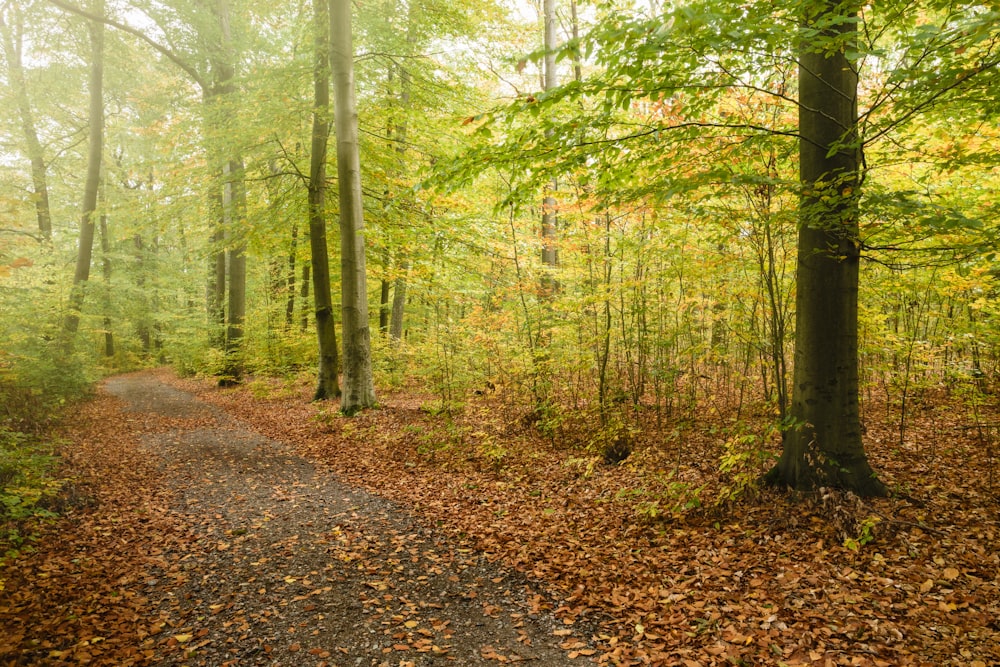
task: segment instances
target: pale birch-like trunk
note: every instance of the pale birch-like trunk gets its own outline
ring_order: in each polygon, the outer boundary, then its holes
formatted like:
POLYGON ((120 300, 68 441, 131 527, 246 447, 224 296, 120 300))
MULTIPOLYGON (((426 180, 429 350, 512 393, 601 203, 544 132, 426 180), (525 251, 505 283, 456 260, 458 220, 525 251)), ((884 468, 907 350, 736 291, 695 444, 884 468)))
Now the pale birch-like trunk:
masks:
POLYGON ((341 242, 342 318, 344 357, 344 376, 341 412, 349 415, 376 405, 372 375, 370 334, 365 263, 364 228, 358 136, 358 123, 355 96, 351 23, 351 5, 349 0, 331 0, 331 63, 333 72, 341 242))
MULTIPOLYGON (((541 236, 542 244, 541 258, 546 271, 541 282, 541 290, 543 298, 551 298, 558 289, 558 284, 553 274, 558 262, 558 256, 556 244, 557 234, 556 200, 554 194, 559 186, 554 179, 549 185, 549 192, 543 197, 542 208, 541 236)), ((556 44, 556 19, 555 0, 544 0, 543 5, 544 36, 543 89, 548 91, 557 87, 558 83, 555 52, 556 44)))
POLYGON ((46 240, 51 239, 51 218, 48 189, 47 167, 30 102, 22 57, 20 34, 23 28, 23 18, 20 13, 20 8, 13 4, 6 7, 16 21, 9 24, 5 19, 6 11, 0 10, 0 34, 8 71, 8 82, 15 98, 27 154, 31 164, 32 192, 36 213, 38 230, 41 237, 46 240))

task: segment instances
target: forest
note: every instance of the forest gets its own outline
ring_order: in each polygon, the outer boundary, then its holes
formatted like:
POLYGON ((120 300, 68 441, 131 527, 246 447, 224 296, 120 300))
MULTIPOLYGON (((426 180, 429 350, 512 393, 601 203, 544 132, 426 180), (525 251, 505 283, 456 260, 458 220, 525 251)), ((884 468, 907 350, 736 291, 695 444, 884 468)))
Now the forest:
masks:
MULTIPOLYGON (((185 391, 350 484, 400 506, 459 546, 537 585, 563 659, 608 664, 967 665, 1000 663, 1000 451, 1000 5, 959 0, 641 0, 316 0, 263 5, 243 0, 0 0, 0 628, 0 664, 220 664, 229 625, 207 634, 164 620, 152 631, 145 599, 100 628, 107 600, 143 567, 168 571, 178 532, 215 529, 170 509, 194 484, 156 480, 155 460, 169 468, 187 454, 150 451, 148 439, 197 423, 200 408, 130 421, 119 378, 146 377, 136 392, 185 391), (109 525, 137 544, 164 544, 144 565, 97 558, 85 568, 60 534, 110 555, 109 525), (76 591, 36 586, 64 566, 76 572, 76 591), (44 609, 65 608, 72 623, 48 619, 44 609)), ((386 647, 340 651, 376 665, 464 663, 459 648, 421 651, 414 617, 386 647)), ((530 659, 479 645, 482 664, 530 659)), ((339 552, 345 563, 378 561, 373 548, 339 552)), ((341 664, 318 644, 314 663, 341 664)))

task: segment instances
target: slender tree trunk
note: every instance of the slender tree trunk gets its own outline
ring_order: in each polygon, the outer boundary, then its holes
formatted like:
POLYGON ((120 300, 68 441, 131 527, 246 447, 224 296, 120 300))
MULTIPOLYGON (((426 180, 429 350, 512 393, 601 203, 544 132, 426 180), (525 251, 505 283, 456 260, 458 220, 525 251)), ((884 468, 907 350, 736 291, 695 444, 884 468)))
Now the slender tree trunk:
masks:
MULTIPOLYGON (((390 304, 391 283, 387 275, 383 275, 380 284, 379 315, 379 327, 380 333, 384 335, 388 332, 391 305, 390 304)), ((388 274, 391 258, 387 249, 382 252, 383 273, 388 274)))
POLYGON ((339 397, 341 393, 338 375, 338 355, 330 277, 327 238, 325 200, 326 186, 326 159, 329 131, 330 95, 330 30, 329 0, 314 0, 315 61, 314 66, 314 106, 311 143, 310 176, 308 186, 309 231, 316 324, 319 353, 318 380, 314 400, 322 400, 339 397))
POLYGON ((243 374, 243 363, 241 350, 246 308, 246 265, 245 242, 242 237, 242 229, 245 224, 246 212, 246 195, 244 179, 244 167, 241 159, 236 159, 229 162, 224 170, 225 184, 223 200, 226 222, 226 228, 229 232, 228 266, 229 270, 228 310, 226 337, 226 365, 222 384, 239 382, 243 374))
MULTIPOLYGON (((549 186, 549 193, 543 197, 541 231, 542 246, 541 259, 547 270, 541 282, 541 293, 544 298, 551 298, 559 288, 554 275, 555 268, 558 264, 558 256, 556 244, 557 233, 556 200, 553 193, 558 189, 558 184, 554 179, 549 186)), ((556 43, 555 31, 556 21, 555 0, 543 0, 544 40, 544 72, 543 89, 547 91, 556 88, 558 84, 555 53, 556 43)))
POLYGON ((300 298, 301 304, 301 318, 300 327, 302 332, 307 331, 309 326, 309 310, 306 305, 308 302, 310 294, 311 274, 311 262, 305 261, 302 267, 302 274, 300 298))
POLYGON ((136 328, 142 347, 143 353, 148 356, 152 348, 152 333, 149 318, 150 311, 149 302, 146 295, 149 290, 147 278, 152 274, 148 265, 148 254, 141 234, 136 234, 133 238, 133 244, 135 252, 135 271, 137 292, 141 295, 139 299, 139 311, 140 315, 137 319, 136 328))
POLYGON ((51 218, 47 180, 47 167, 31 108, 22 58, 20 34, 23 28, 23 18, 18 7, 12 4, 0 11, 0 35, 8 69, 8 82, 15 97, 28 157, 30 161, 34 201, 39 233, 46 240, 51 239, 51 218), (15 19, 9 26, 4 15, 9 15, 15 19))
POLYGON ((223 200, 221 192, 211 192, 208 198, 209 208, 214 227, 210 240, 211 253, 209 257, 208 272, 209 277, 206 287, 206 303, 210 335, 211 346, 221 349, 224 343, 225 323, 225 302, 227 275, 225 244, 225 236, 223 224, 223 200))
POLYGON ((114 356, 115 352, 114 337, 112 329, 111 307, 112 303, 111 297, 112 293, 112 274, 111 247, 107 223, 107 215, 102 213, 99 219, 102 259, 102 268, 105 290, 104 307, 105 311, 104 320, 104 340, 105 346, 104 353, 105 357, 110 358, 114 356))
POLYGON ((286 291, 285 321, 287 329, 291 329, 293 324, 295 307, 296 293, 296 269, 298 238, 298 226, 294 221, 291 230, 291 239, 287 262, 287 271, 285 283, 286 291))
MULTIPOLYGON (((91 45, 91 65, 88 83, 89 99, 89 136, 86 177, 84 191, 78 252, 68 313, 65 322, 65 329, 70 341, 79 328, 80 314, 85 296, 85 288, 89 278, 95 231, 94 216, 96 212, 100 182, 103 147, 104 114, 103 99, 103 58, 104 24, 98 21, 90 21, 88 25, 91 45)), ((94 0, 93 12, 102 17, 104 10, 103 0, 94 0)))
MULTIPOLYGON (((287 332, 293 328, 296 297, 296 269, 299 229, 298 221, 294 217, 291 221, 289 249, 283 267, 280 258, 274 257, 273 270, 275 285, 274 295, 276 301, 284 300, 284 327, 287 332)), ((268 164, 270 175, 268 186, 269 208, 275 221, 281 218, 281 206, 279 186, 280 174, 276 159, 270 159, 268 164)))
MULTIPOLYGON (((571 35, 575 43, 579 44, 579 22, 577 5, 576 0, 571 0, 570 4, 571 10, 571 35)), ((579 47, 577 45, 573 58, 574 81, 578 82, 582 82, 582 61, 580 55, 579 47)))
POLYGON ((405 308, 407 297, 407 276, 409 271, 410 265, 408 260, 403 260, 398 267, 399 273, 394 285, 389 332, 390 340, 395 344, 399 344, 403 338, 403 327, 405 308))
POLYGON ((354 79, 350 0, 331 0, 331 58, 334 86, 339 201, 340 211, 344 361, 344 391, 340 410, 347 416, 375 405, 375 395, 372 376, 370 334, 366 280, 364 232, 357 116, 354 79))
POLYGON ((861 159, 857 123, 857 75, 854 63, 845 54, 856 40, 856 10, 847 16, 837 17, 847 6, 832 0, 821 0, 807 5, 806 29, 822 26, 819 38, 805 39, 800 49, 799 82, 800 175, 801 189, 797 275, 795 358, 790 415, 794 423, 785 433, 782 456, 764 481, 805 491, 824 486, 843 488, 865 496, 886 494, 886 490, 869 466, 862 443, 859 412, 858 364, 859 200, 861 159))
MULTIPOLYGON (((397 251, 398 273, 394 282, 391 309, 389 315, 389 330, 390 340, 397 345, 402 341, 407 289, 407 284, 410 262, 405 256, 403 248, 397 251)), ((400 109, 403 119, 395 125, 396 151, 401 172, 406 170, 405 156, 407 149, 406 143, 408 130, 408 125, 405 114, 408 113, 410 104, 412 79, 410 72, 404 68, 400 68, 400 109)), ((413 5, 411 2, 408 12, 408 24, 407 43, 408 53, 413 49, 415 24, 413 14, 413 5)))

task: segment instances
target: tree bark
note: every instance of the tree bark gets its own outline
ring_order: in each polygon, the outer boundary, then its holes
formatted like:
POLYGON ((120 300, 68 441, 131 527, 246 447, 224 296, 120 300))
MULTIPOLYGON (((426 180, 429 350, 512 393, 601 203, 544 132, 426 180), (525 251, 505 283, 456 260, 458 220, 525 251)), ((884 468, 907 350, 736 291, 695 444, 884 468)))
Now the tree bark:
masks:
POLYGON ((329 0, 314 0, 315 61, 314 66, 314 105, 311 144, 310 174, 308 188, 309 231, 319 363, 317 387, 313 400, 323 400, 339 397, 341 393, 338 375, 338 355, 331 287, 327 239, 325 198, 326 188, 326 160, 329 132, 330 94, 330 31, 329 0))
POLYGON ((389 332, 390 340, 397 345, 402 342, 403 336, 403 325, 407 295, 407 276, 410 266, 409 261, 404 259, 400 264, 399 269, 399 275, 396 280, 393 289, 393 294, 389 332))
MULTIPOLYGON (((380 284, 379 315, 379 330, 382 335, 388 333, 389 324, 391 283, 387 275, 383 275, 380 284)), ((382 254, 383 274, 388 274, 391 258, 387 249, 382 254)))
MULTIPOLYGON (((103 93, 104 24, 97 21, 88 21, 91 49, 91 63, 88 81, 89 101, 89 137, 86 176, 84 190, 78 251, 68 312, 64 327, 70 342, 78 330, 81 311, 84 302, 86 285, 89 280, 95 230, 94 216, 97 206, 103 149, 104 116, 103 93)), ((94 13, 101 16, 104 12, 103 0, 94 0, 94 13)))
POLYGON ((293 325, 295 308, 296 290, 296 268, 298 237, 298 225, 293 222, 291 230, 291 238, 289 251, 287 259, 287 271, 285 283, 286 291, 285 320, 286 328, 290 330, 293 325))
POLYGON ((331 0, 331 64, 333 69, 341 243, 342 317, 344 353, 344 384, 340 410, 349 416, 376 404, 372 375, 370 337, 366 278, 364 233, 357 114, 355 96, 350 0, 331 0))
MULTIPOLYGON (((215 256, 216 294, 219 310, 227 292, 228 300, 224 321, 226 362, 220 384, 225 385, 240 382, 243 372, 241 355, 246 294, 246 259, 243 235, 245 225, 246 197, 243 160, 238 151, 226 145, 222 151, 208 151, 216 154, 218 162, 212 167, 219 170, 222 202, 216 238, 222 238, 222 244, 215 249, 226 257, 215 256), (229 290, 220 290, 224 284, 229 290)), ((231 32, 231 13, 228 0, 217 0, 211 5, 217 29, 205 34, 205 42, 210 45, 209 59, 213 76, 212 85, 205 93, 212 132, 209 134, 223 136, 221 118, 232 112, 220 106, 236 93, 236 61, 231 32)))
POLYGON ((223 225, 223 199, 221 191, 213 190, 208 197, 208 207, 214 228, 210 240, 211 253, 208 264, 208 279, 206 287, 206 306, 210 331, 210 344, 214 347, 221 349, 224 343, 225 334, 225 302, 227 275, 225 245, 225 237, 223 225))
MULTIPOLYGON (((408 275, 411 261, 406 257, 404 248, 398 248, 397 253, 398 273, 393 285, 392 301, 389 313, 388 332, 392 343, 398 346, 403 337, 403 324, 405 313, 408 275)), ((400 90, 399 99, 402 118, 395 126, 396 150, 400 172, 406 171, 406 160, 408 125, 405 114, 409 111, 411 96, 412 76, 405 67, 400 67, 400 90)), ((407 54, 412 55, 415 38, 415 28, 414 7, 411 2, 408 9, 407 48, 407 54)))
POLYGON ((229 273, 228 310, 226 337, 226 364, 222 384, 240 382, 243 374, 243 363, 241 347, 246 307, 246 265, 245 242, 241 235, 246 215, 246 195, 244 179, 244 167, 241 159, 235 159, 226 164, 224 171, 225 183, 223 200, 226 222, 225 226, 229 233, 228 263, 229 273))
POLYGON ((301 311, 301 315, 300 328, 302 332, 307 331, 309 324, 309 311, 306 305, 310 295, 311 273, 311 265, 309 261, 304 261, 302 268, 302 276, 300 292, 300 299, 302 304, 301 311))
POLYGON ((8 25, 5 20, 4 11, 0 11, 0 32, 3 42, 3 48, 8 67, 8 80, 15 97, 28 157, 30 161, 34 203, 39 234, 45 240, 51 240, 51 218, 47 180, 47 167, 31 107, 21 53, 20 31, 23 27, 23 18, 15 5, 9 5, 11 13, 16 15, 16 25, 8 25))
MULTIPOLYGON (((541 260, 547 271, 543 276, 541 283, 541 291, 543 298, 551 298, 558 289, 558 284, 553 274, 555 268, 558 264, 558 255, 556 246, 557 228, 556 208, 557 203, 553 194, 559 186, 554 179, 550 184, 548 193, 543 197, 542 208, 541 237, 542 243, 541 260)), ((544 58, 543 89, 547 91, 556 88, 558 84, 555 53, 556 43, 555 29, 556 23, 555 0, 544 0, 543 5, 544 37, 544 58)))
POLYGON ((105 346, 104 353, 105 357, 110 358, 114 356, 115 350, 111 313, 112 303, 112 274, 111 247, 107 223, 107 214, 101 213, 99 222, 101 246, 102 262, 102 270, 105 290, 104 299, 104 340, 105 346))
POLYGON ((808 9, 804 24, 810 29, 826 24, 819 36, 800 45, 799 82, 800 179, 801 187, 797 274, 796 325, 792 402, 790 408, 792 423, 784 433, 783 452, 775 467, 764 477, 767 483, 808 491, 823 486, 847 489, 864 496, 883 495, 887 492, 868 464, 861 437, 858 378, 859 203, 861 154, 857 123, 857 74, 854 63, 844 54, 856 40, 856 9, 842 20, 828 20, 846 8, 834 0, 819 0, 808 9))

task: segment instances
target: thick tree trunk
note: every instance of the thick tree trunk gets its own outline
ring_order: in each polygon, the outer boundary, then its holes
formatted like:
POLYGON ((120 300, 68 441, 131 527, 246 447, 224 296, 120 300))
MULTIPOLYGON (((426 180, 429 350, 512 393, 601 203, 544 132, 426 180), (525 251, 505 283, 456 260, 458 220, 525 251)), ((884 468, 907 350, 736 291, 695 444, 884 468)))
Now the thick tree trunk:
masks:
POLYGON ((328 255, 325 202, 326 184, 326 159, 329 131, 330 96, 329 91, 330 69, 329 0, 314 0, 315 59, 314 68, 314 108, 312 129, 310 175, 308 189, 309 231, 315 311, 319 353, 318 380, 314 400, 323 400, 339 397, 341 393, 338 375, 338 354, 335 328, 328 255))
MULTIPOLYGON (((103 56, 104 24, 96 20, 88 23, 91 47, 91 64, 88 82, 89 100, 89 138, 86 177, 84 191, 78 252, 68 313, 65 322, 65 329, 70 338, 77 332, 91 266, 95 228, 94 217, 97 207, 103 148, 104 115, 103 98, 103 56)), ((103 0, 95 0, 93 9, 96 15, 102 16, 104 12, 103 0)))
MULTIPOLYGON (((216 257, 216 270, 215 293, 220 311, 226 292, 218 288, 228 283, 228 296, 224 329, 226 362, 220 384, 232 384, 240 381, 243 373, 242 354, 242 342, 246 295, 246 262, 244 233, 246 214, 246 196, 243 161, 238 151, 227 145, 220 150, 209 147, 210 158, 214 152, 213 168, 221 172, 220 182, 222 199, 220 228, 216 232, 216 239, 221 237, 222 242, 215 251, 226 254, 224 258, 216 257)), ((214 13, 215 29, 206 36, 206 42, 212 46, 209 58, 213 75, 212 87, 205 93, 211 130, 209 138, 224 137, 222 118, 234 112, 223 106, 236 95, 236 58, 231 31, 231 12, 228 0, 216 0, 211 7, 214 13)))
POLYGON ((343 332, 344 346, 344 382, 341 411, 349 415, 375 405, 375 394, 373 385, 365 262, 364 227, 353 64, 353 49, 351 29, 351 5, 349 0, 331 0, 331 58, 334 86, 339 201, 340 209, 343 332))
MULTIPOLYGON (((825 486, 847 489, 864 496, 882 495, 887 491, 869 466, 862 443, 858 402, 858 313, 859 249, 858 210, 861 160, 857 126, 857 75, 853 63, 844 54, 855 40, 856 23, 851 16, 829 22, 819 38, 806 41, 800 49, 799 84, 800 177, 801 189, 797 276, 795 358, 790 416, 793 422, 785 433, 782 456, 764 481, 805 491, 825 486)), ((831 0, 820 0, 806 18, 806 26, 810 29, 844 7, 831 0)))

